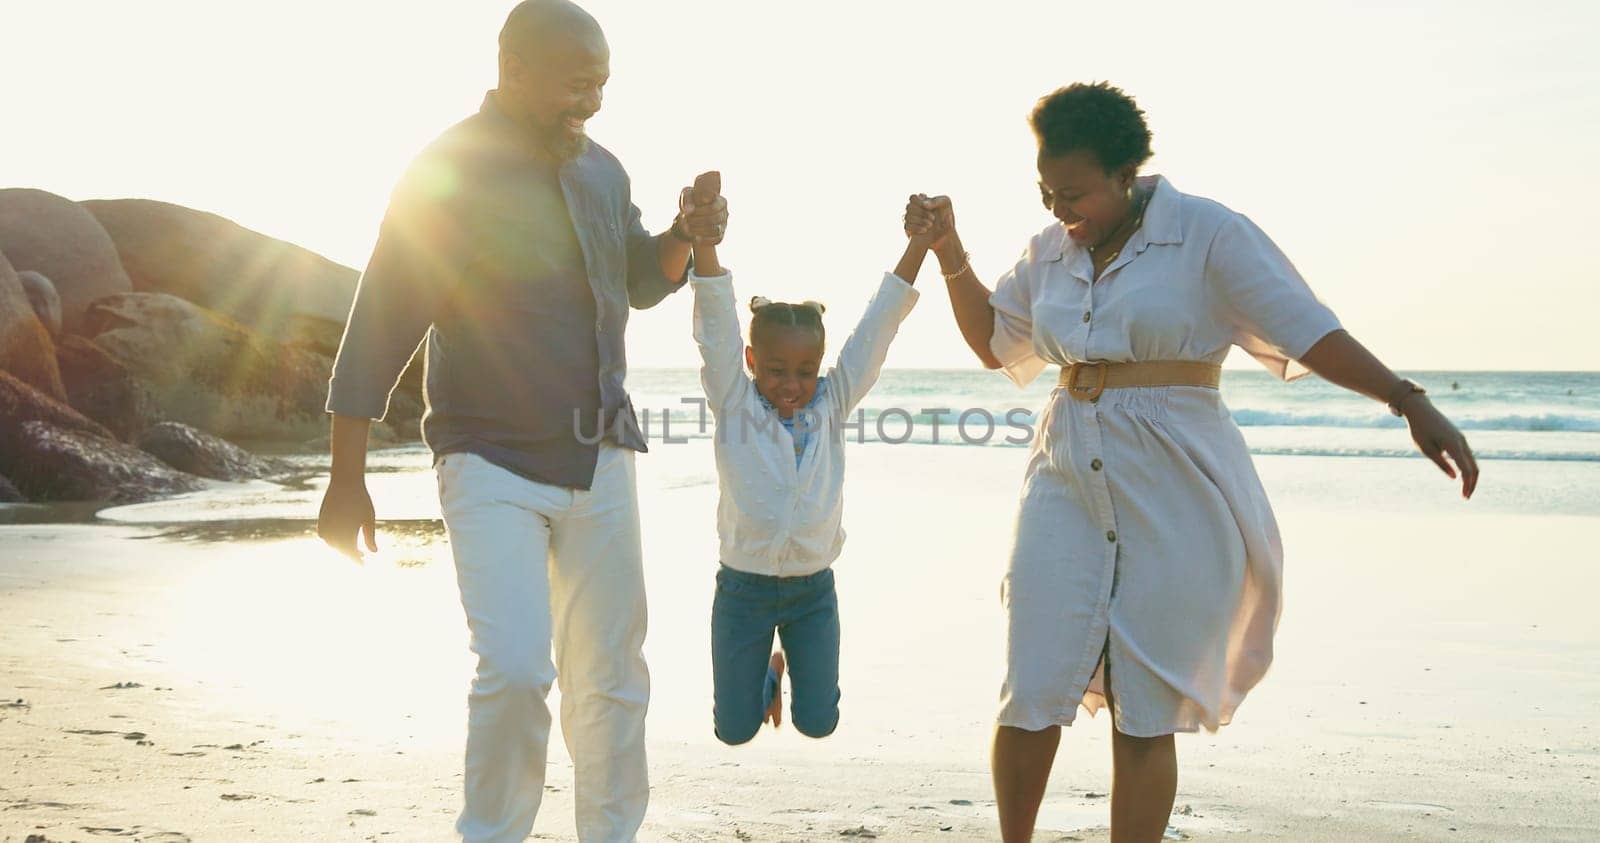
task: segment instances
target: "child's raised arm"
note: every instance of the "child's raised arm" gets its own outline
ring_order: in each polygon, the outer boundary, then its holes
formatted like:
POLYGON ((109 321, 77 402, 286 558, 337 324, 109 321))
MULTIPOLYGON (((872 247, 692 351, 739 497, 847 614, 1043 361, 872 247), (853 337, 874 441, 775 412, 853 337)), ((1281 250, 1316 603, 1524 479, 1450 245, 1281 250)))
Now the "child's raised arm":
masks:
MULTIPOLYGON (((739 327, 731 277, 718 260, 715 241, 696 239, 692 246, 694 258, 690 281, 694 296, 693 333, 702 357, 701 381, 712 413, 720 417, 726 409, 736 406, 738 400, 749 387, 749 381, 743 372, 743 341, 739 327)), ((696 178, 690 197, 705 195, 715 197, 720 191, 720 174, 710 171, 696 178)))
POLYGON ((938 238, 937 231, 927 231, 910 235, 906 248, 893 273, 886 274, 858 324, 841 348, 838 361, 828 375, 829 390, 841 415, 847 414, 860 402, 875 383, 900 324, 920 296, 912 286, 931 243, 938 238))

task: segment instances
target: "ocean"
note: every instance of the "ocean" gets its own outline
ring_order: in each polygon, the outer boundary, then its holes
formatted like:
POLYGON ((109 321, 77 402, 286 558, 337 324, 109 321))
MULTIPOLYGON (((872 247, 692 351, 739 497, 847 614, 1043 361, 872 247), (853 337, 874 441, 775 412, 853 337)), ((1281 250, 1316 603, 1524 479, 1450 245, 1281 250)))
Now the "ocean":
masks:
MULTIPOLYGON (((1466 433, 1476 456, 1496 460, 1600 461, 1600 372, 1477 372, 1415 371, 1401 373, 1427 388, 1432 401, 1466 433)), ((861 407, 863 425, 847 434, 858 440, 961 446, 1026 447, 1025 429, 1032 429, 1054 383, 1048 372, 1023 390, 998 373, 980 370, 886 369, 861 407)), ((1385 406, 1311 376, 1286 385, 1264 371, 1228 369, 1223 376, 1223 397, 1254 454, 1268 455, 1397 457, 1417 455, 1402 420, 1390 415, 1385 406)), ((697 401, 702 396, 697 369, 637 369, 630 372, 627 385, 639 414, 649 413, 651 440, 708 437, 714 427, 701 428, 697 401), (663 431, 661 417, 670 411, 669 427, 663 431)))

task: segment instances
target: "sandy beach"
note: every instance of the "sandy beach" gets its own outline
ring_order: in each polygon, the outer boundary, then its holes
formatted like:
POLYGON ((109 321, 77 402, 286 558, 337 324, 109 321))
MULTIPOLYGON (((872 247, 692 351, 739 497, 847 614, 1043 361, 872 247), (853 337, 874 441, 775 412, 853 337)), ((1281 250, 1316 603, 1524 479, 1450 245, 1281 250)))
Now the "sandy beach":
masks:
MULTIPOLYGON (((458 803, 466 683, 472 669, 426 455, 414 448, 375 456, 381 552, 362 567, 336 558, 311 536, 322 476, 298 487, 237 483, 175 500, 104 511, 90 524, 71 509, 7 508, 0 547, 0 841, 447 840, 458 803)), ((1202 840, 1592 840, 1600 837, 1600 630, 1592 602, 1600 584, 1600 463, 1490 460, 1478 498, 1468 505, 1420 459, 1265 456, 1256 460, 1276 504, 1288 547, 1286 603, 1274 669, 1221 734, 1179 737, 1180 785, 1170 838, 1202 840)), ((1002 627, 997 591, 1025 451, 1005 448, 863 445, 850 450, 846 552, 837 566, 843 621, 843 724, 832 738, 813 742, 784 727, 737 749, 716 743, 710 728, 709 606, 715 558, 715 480, 707 441, 656 447, 639 461, 650 597, 652 803, 641 840, 998 839, 985 755, 998 686, 1002 627)), ((1064 735, 1037 840, 1105 840, 1108 814, 1109 723, 1084 716, 1064 735)), ((534 840, 572 840, 570 761, 553 741, 550 779, 534 840)))

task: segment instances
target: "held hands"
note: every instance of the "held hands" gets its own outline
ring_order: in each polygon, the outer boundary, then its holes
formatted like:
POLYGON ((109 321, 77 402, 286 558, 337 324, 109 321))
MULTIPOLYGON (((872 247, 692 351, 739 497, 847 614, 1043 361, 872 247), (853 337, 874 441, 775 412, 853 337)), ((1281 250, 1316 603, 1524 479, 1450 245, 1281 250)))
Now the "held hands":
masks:
POLYGON ((955 223, 951 201, 948 196, 929 197, 924 194, 914 194, 909 197, 903 219, 904 229, 913 246, 938 252, 959 243, 959 237, 955 235, 955 223))
POLYGON ((684 228, 690 235, 694 265, 702 277, 721 275, 725 272, 717 256, 717 246, 724 237, 727 217, 726 203, 720 194, 721 183, 720 172, 708 171, 696 177, 693 185, 680 192, 680 213, 675 225, 684 228))
POLYGON ((1461 479, 1463 498, 1471 498, 1479 478, 1479 470, 1471 450, 1462 434, 1424 395, 1414 395, 1404 401, 1401 408, 1408 423, 1411 436, 1423 454, 1433 461, 1448 477, 1461 479))
POLYGON ((726 201, 720 194, 720 174, 715 171, 700 174, 696 179, 693 186, 682 188, 679 199, 679 213, 673 224, 672 231, 674 236, 692 243, 715 245, 721 242, 725 233, 729 215, 726 201))

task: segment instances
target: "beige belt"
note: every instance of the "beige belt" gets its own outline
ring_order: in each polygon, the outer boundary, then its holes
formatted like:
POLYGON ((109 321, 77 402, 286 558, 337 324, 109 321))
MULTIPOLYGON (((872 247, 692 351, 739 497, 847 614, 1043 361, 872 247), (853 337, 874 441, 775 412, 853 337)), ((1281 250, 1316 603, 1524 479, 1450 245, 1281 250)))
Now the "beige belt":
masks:
POLYGON ((1070 396, 1079 400, 1096 401, 1105 389, 1140 387, 1191 386, 1218 389, 1220 384, 1221 368, 1219 364, 1200 361, 1151 361, 1123 362, 1091 361, 1074 363, 1061 368, 1058 385, 1067 389, 1070 396))

